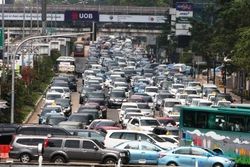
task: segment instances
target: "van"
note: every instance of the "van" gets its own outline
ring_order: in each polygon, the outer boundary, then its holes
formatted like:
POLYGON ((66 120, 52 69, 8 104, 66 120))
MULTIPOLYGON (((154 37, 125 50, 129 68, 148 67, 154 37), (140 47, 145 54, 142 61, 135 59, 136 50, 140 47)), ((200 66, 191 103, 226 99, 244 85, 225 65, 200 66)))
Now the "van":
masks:
POLYGON ((9 157, 13 159, 18 159, 23 163, 27 163, 31 161, 32 160, 37 160, 39 156, 38 153, 38 144, 41 143, 43 144, 45 139, 48 137, 46 136, 41 136, 23 135, 16 135, 12 141, 10 145, 10 148, 9 157))

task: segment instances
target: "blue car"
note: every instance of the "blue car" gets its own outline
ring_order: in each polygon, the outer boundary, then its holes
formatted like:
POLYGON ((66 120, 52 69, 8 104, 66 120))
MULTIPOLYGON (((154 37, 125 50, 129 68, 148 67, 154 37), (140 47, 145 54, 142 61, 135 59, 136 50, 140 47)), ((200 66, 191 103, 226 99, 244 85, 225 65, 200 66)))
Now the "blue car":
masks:
POLYGON ((146 141, 126 141, 128 142, 124 142, 116 146, 115 147, 115 148, 128 150, 130 153, 130 157, 129 164, 152 164, 150 165, 159 163, 158 162, 158 158, 165 155, 166 152, 167 151, 158 146, 153 144, 146 141))
POLYGON ((232 160, 228 158, 218 155, 214 152, 210 150, 203 148, 199 147, 187 146, 186 147, 182 146, 184 147, 179 147, 170 151, 168 151, 166 156, 159 158, 158 164, 160 165, 175 166, 179 166, 192 167, 196 166, 201 167, 234 167, 236 163, 232 160))

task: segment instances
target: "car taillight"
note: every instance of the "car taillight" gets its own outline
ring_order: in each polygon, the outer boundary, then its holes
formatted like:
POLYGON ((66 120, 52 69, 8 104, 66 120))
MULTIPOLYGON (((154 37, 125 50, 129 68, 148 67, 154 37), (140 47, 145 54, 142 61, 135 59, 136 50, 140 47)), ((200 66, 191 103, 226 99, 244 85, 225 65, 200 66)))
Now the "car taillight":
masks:
POLYGON ((167 155, 165 154, 167 153, 164 153, 160 152, 159 154, 159 158, 161 158, 167 155))
POLYGON ((44 142, 44 148, 47 147, 48 147, 48 139, 45 139, 44 142))

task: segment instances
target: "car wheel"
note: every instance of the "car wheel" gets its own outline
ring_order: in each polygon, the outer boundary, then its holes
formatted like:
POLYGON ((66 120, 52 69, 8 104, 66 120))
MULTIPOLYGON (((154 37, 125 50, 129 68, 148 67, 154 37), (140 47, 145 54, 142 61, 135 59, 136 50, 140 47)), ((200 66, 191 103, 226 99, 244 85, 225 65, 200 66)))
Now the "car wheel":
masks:
POLYGON ((114 158, 107 158, 104 160, 104 164, 116 164, 117 160, 114 158))
POLYGON ((31 157, 30 154, 26 153, 24 153, 20 155, 20 161, 23 163, 27 163, 31 161, 31 157))
POLYGON ((179 166, 174 162, 170 162, 166 165, 169 166, 179 166))
POLYGON ((223 165, 219 163, 217 163, 212 166, 214 167, 223 167, 223 165))
POLYGON ((66 162, 64 157, 60 155, 58 155, 54 157, 52 161, 57 164, 64 163, 66 162))

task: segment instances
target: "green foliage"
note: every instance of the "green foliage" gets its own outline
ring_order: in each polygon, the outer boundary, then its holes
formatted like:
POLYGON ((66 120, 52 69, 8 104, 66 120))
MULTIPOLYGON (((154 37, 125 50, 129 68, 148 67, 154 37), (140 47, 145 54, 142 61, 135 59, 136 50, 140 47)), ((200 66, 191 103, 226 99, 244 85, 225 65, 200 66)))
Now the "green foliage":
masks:
POLYGON ((183 52, 183 53, 180 57, 180 63, 183 63, 188 65, 192 65, 193 53, 191 52, 183 52))
POLYGON ((250 67, 249 63, 250 47, 250 29, 249 31, 250 24, 250 20, 248 19, 250 16, 250 0, 219 0, 215 6, 205 8, 200 17, 196 17, 192 23, 192 36, 191 47, 193 51, 198 55, 202 55, 208 63, 211 68, 211 61, 214 57, 216 55, 220 56, 221 61, 225 56, 228 58, 232 58, 233 62, 230 66, 230 72, 236 71, 240 68, 242 68, 249 73, 250 67))
POLYGON ((250 27, 246 27, 246 28, 239 29, 238 34, 239 34, 239 38, 236 42, 236 44, 234 48, 234 52, 235 51, 232 58, 234 63, 235 64, 239 67, 244 67, 244 70, 248 72, 250 72, 250 66, 249 62, 250 56, 250 27))
MULTIPOLYGON (((52 51, 51 56, 39 56, 39 58, 37 58, 35 64, 37 65, 32 70, 32 74, 34 75, 30 84, 28 85, 21 79, 16 78, 15 81, 15 118, 14 118, 16 123, 22 123, 30 112, 32 111, 39 97, 44 91, 47 86, 50 82, 52 77, 54 76, 53 67, 56 61, 56 60, 60 55, 61 54, 57 51, 52 51)), ((1 86, 3 94, 2 95, 3 99, 7 101, 10 107, 11 101, 11 84, 9 84, 11 81, 11 77, 7 77, 8 79, 4 82, 1 83, 1 86)), ((8 108, 5 115, 1 116, 2 113, 0 111, 0 122, 10 122, 10 109, 12 108, 8 108)))

